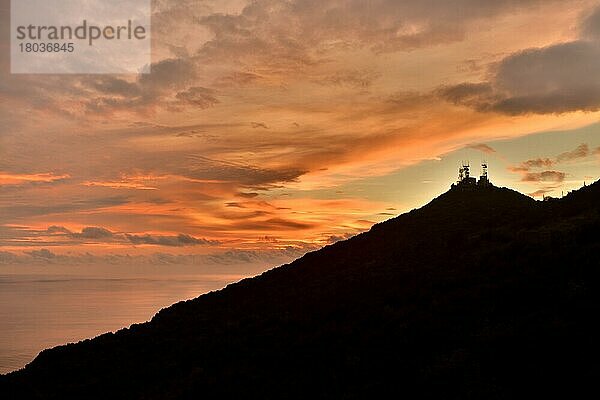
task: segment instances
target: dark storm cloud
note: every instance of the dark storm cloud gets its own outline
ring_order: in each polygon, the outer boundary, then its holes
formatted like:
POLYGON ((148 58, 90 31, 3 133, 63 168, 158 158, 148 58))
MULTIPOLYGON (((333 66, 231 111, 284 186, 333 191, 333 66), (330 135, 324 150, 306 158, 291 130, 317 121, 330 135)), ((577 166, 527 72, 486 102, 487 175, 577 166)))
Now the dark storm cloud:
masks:
POLYGON ((600 7, 598 7, 586 17, 583 21, 581 25, 581 35, 582 37, 594 40, 600 40, 600 7))
POLYGON ((466 83, 442 88, 439 92, 442 98, 454 104, 466 106, 482 112, 496 112, 509 115, 562 113, 576 111, 595 111, 600 109, 600 78, 596 72, 600 67, 600 45, 596 43, 574 42, 539 49, 528 50, 511 56, 501 62, 492 82, 478 83, 466 83))
POLYGON ((468 82, 444 87, 438 90, 439 96, 450 103, 469 107, 482 112, 494 112, 511 115, 534 114, 557 114, 576 111, 596 111, 600 109, 600 37, 600 8, 596 8, 581 23, 581 39, 575 41, 519 51, 506 57, 490 69, 491 78, 484 82, 472 83, 468 82))

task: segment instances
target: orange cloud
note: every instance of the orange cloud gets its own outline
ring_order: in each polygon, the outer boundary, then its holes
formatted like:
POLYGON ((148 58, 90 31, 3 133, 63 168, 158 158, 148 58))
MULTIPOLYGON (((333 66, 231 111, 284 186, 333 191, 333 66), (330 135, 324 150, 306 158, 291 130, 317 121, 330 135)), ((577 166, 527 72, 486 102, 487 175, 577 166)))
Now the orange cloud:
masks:
POLYGON ((16 185, 24 183, 40 183, 49 183, 57 181, 64 180, 70 178, 70 175, 67 174, 57 175, 53 173, 24 174, 14 174, 6 172, 0 172, 0 185, 16 185))
POLYGON ((94 187, 94 186, 114 188, 115 189, 127 189, 148 190, 157 190, 156 187, 147 186, 143 184, 139 183, 123 181, 115 181, 99 182, 87 181, 82 183, 82 185, 87 186, 94 187))
MULTIPOLYGON (((596 122, 598 114, 576 112, 595 109, 597 84, 585 85, 589 91, 570 91, 573 81, 553 64, 559 54, 581 47, 586 55, 568 61, 569 70, 595 65, 593 45, 579 43, 596 41, 594 20, 581 23, 579 15, 592 2, 585 0, 566 7, 559 1, 545 2, 543 16, 533 5, 539 2, 463 0, 430 8, 426 3, 379 0, 373 3, 345 0, 330 2, 307 0, 298 8, 295 1, 214 2, 210 7, 198 7, 197 2, 164 0, 152 19, 156 34, 152 74, 141 76, 28 76, 0 75, 3 90, 0 115, 6 129, 0 142, 2 168, 11 171, 57 171, 62 173, 29 174, 1 173, 0 184, 10 185, 10 196, 0 199, 0 212, 9 224, 29 228, 55 225, 71 231, 44 236, 10 230, 5 236, 15 238, 14 247, 26 236, 48 245, 76 250, 81 245, 104 251, 131 247, 132 242, 113 235, 130 234, 138 252, 165 242, 175 244, 202 238, 219 241, 221 248, 240 249, 309 248, 369 229, 371 224, 391 216, 386 209, 411 203, 410 182, 400 180, 389 184, 399 187, 392 200, 374 194, 369 182, 469 146, 494 157, 490 142, 547 130, 570 129, 596 122), (544 92, 553 79, 574 98, 544 92), (548 74, 527 78, 536 56, 548 74), (108 230, 110 241, 84 237, 107 233, 84 228, 96 226, 108 230), (537 109, 531 106, 531 93, 544 99, 537 109), (556 26, 580 26, 583 31, 557 30, 556 26), (353 186, 344 193, 336 192, 341 185, 353 186), (531 26, 537 27, 536 35, 528 35, 531 26), (464 68, 466 60, 477 68, 464 68)), ((536 185, 563 184, 566 172, 552 171, 559 158, 568 166, 582 161, 592 148, 578 149, 550 159, 531 154, 521 156, 531 160, 513 164, 514 184, 524 178, 536 185)), ((183 252, 188 246, 171 245, 168 251, 183 252)), ((29 257, 51 257, 45 253, 31 253, 29 257)), ((594 74, 586 74, 586 82, 596 79, 594 74)))

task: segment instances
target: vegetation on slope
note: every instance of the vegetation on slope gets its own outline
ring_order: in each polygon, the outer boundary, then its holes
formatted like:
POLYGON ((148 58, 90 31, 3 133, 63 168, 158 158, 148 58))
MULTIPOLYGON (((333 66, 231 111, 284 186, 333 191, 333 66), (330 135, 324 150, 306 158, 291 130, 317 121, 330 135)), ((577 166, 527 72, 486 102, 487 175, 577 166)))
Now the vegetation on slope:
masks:
POLYGON ((363 399, 392 394, 412 398, 508 398, 549 395, 574 395, 591 387, 600 377, 600 323, 600 261, 600 184, 596 183, 557 201, 537 202, 516 192, 493 187, 476 190, 450 190, 424 207, 377 225, 368 232, 308 254, 295 262, 189 301, 179 303, 159 312, 152 321, 79 343, 46 350, 24 369, 0 378, 1 398, 80 399, 130 398, 134 399, 243 398, 284 399, 328 398, 363 399))

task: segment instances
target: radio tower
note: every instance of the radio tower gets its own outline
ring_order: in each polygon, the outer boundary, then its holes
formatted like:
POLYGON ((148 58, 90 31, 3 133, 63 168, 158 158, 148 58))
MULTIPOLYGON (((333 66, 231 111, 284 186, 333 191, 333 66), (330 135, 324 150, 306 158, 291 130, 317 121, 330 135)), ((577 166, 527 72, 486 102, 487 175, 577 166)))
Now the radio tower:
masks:
POLYGON ((470 177, 470 164, 464 161, 459 169, 458 181, 450 186, 451 188, 464 189, 475 189, 483 187, 494 186, 489 182, 488 171, 488 164, 485 160, 481 165, 482 171, 479 180, 474 177, 470 177))
POLYGON ((478 183, 479 186, 489 186, 490 183, 488 177, 488 165, 486 161, 483 161, 481 165, 482 171, 479 182, 478 183))

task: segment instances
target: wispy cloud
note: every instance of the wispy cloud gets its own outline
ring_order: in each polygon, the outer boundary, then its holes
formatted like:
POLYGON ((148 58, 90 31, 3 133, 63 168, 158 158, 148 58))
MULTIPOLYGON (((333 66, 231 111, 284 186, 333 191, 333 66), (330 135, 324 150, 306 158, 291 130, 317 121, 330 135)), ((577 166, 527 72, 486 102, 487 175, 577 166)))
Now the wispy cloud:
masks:
POLYGON ((534 172, 529 172, 523 175, 521 180, 524 182, 545 182, 543 183, 551 182, 558 183, 563 182, 566 176, 566 173, 558 171, 548 170, 550 171, 534 172))
POLYGON ((556 158, 556 162, 561 163, 559 162, 571 161, 587 157, 590 153, 588 144, 581 144, 575 149, 571 151, 566 152, 559 154, 556 158))
MULTIPOLYGON (((561 153, 552 159, 546 157, 544 158, 540 157, 524 161, 517 165, 512 165, 508 167, 509 171, 524 174, 523 181, 535 181, 535 179, 525 179, 530 175, 534 177, 537 175, 528 174, 531 170, 543 168, 549 168, 562 163, 574 161, 588 157, 591 153, 588 145, 584 143, 572 150, 561 153)), ((556 173, 556 171, 544 171, 549 172, 556 173)))
POLYGON ((137 235, 125 234, 125 236, 131 243, 139 245, 140 244, 153 245, 177 247, 186 246, 209 245, 215 245, 220 243, 218 241, 196 238, 186 234, 181 234, 174 236, 152 235, 148 234, 142 235, 137 235))
POLYGON ((278 249, 259 251, 246 250, 224 251, 207 254, 186 254, 154 253, 146 255, 115 254, 97 255, 89 253, 73 253, 65 254, 52 251, 44 248, 17 253, 6 251, 0 251, 0 265, 30 265, 34 264, 49 265, 133 265, 192 265, 197 267, 219 265, 242 265, 260 264, 264 267, 286 263, 305 254, 306 252, 314 250, 315 246, 298 246, 278 249))
POLYGON ((535 168, 539 168, 550 167, 554 166, 556 162, 554 160, 547 158, 538 158, 534 159, 527 160, 517 165, 509 166, 509 170, 513 172, 527 172, 535 168))
POLYGON ((469 148, 480 151, 487 154, 493 154, 497 151, 490 146, 486 144, 482 143, 477 143, 479 144, 471 144, 467 146, 469 148))
POLYGON ((216 246, 221 243, 216 240, 210 240, 181 233, 174 235, 138 233, 114 232, 106 228, 92 226, 82 228, 79 232, 71 230, 65 227, 53 225, 44 230, 26 229, 13 228, 4 240, 0 239, 0 244, 7 246, 38 246, 42 244, 49 246, 59 246, 93 244, 130 245, 141 245, 175 247, 200 246, 216 246))
POLYGON ((43 173, 29 174, 20 174, 4 172, 0 172, 0 185, 16 185, 26 183, 50 183, 64 180, 70 178, 70 175, 66 174, 43 173))

